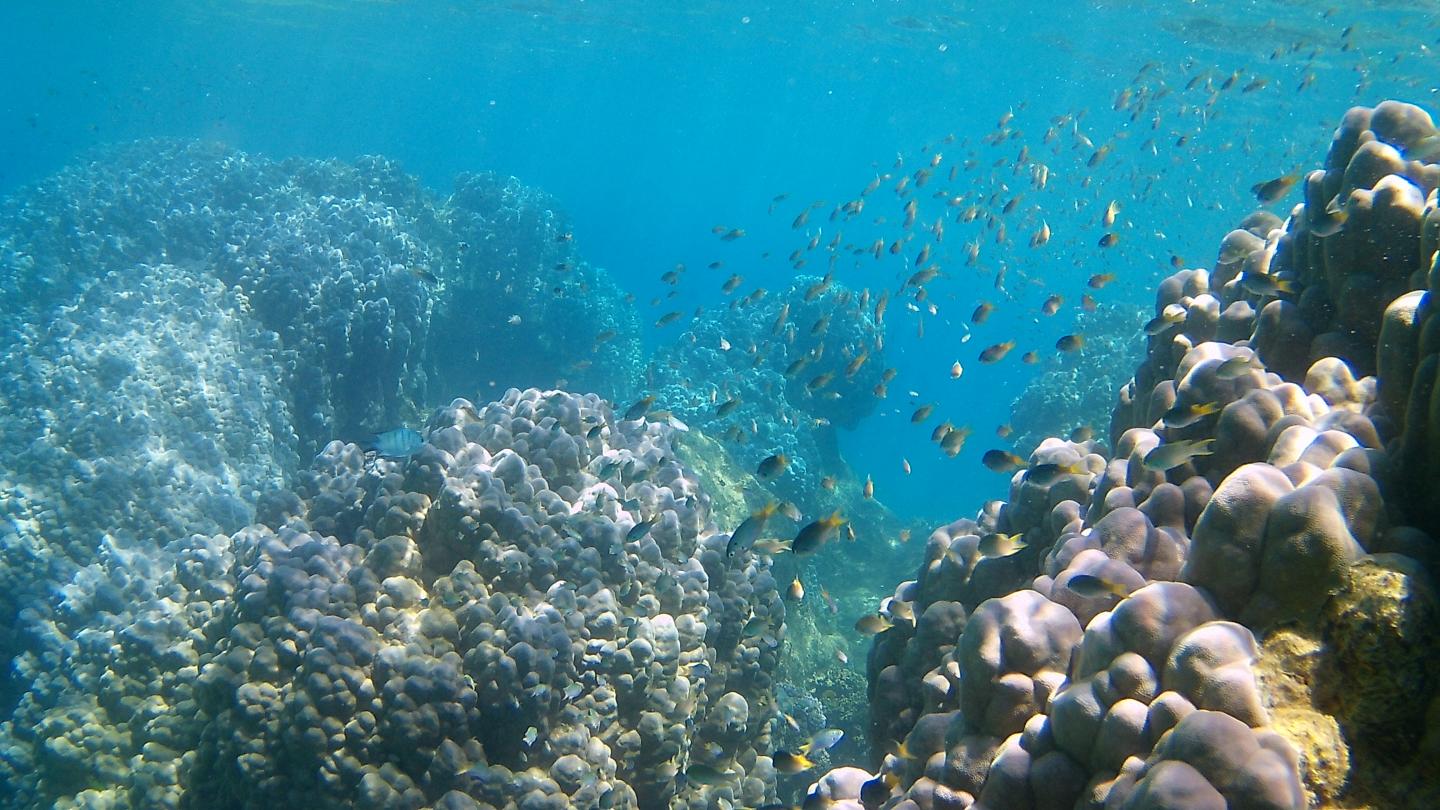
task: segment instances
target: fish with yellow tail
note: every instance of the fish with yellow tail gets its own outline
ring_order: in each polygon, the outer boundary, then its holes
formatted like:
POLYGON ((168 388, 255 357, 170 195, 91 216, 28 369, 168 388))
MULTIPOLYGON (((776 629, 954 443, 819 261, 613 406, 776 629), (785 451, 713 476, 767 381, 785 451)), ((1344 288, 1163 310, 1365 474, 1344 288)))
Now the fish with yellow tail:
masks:
POLYGON ((731 558, 755 545, 767 522, 776 512, 778 507, 775 502, 770 502, 760 509, 748 516, 732 534, 727 544, 726 550, 727 556, 731 558))
POLYGON ((1223 407, 1222 403, 1215 401, 1198 403, 1177 404, 1166 411, 1162 418, 1164 424, 1167 428, 1176 429, 1183 429, 1199 422, 1206 417, 1218 413, 1223 407))
POLYGON ((827 517, 811 522, 801 529, 792 542, 791 551, 798 556, 806 556, 816 552, 833 536, 837 529, 845 523, 838 510, 827 517))
POLYGON ((1132 592, 1128 586, 1105 577, 1088 574, 1075 574, 1066 581, 1064 587, 1082 597, 1089 598, 1094 598, 1107 595, 1114 595, 1123 598, 1128 596, 1132 592))

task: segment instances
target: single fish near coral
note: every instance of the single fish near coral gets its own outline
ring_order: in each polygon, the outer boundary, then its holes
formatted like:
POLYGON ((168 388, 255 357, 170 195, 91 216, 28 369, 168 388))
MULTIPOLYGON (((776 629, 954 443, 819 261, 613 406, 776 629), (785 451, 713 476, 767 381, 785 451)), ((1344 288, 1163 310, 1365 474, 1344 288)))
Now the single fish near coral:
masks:
POLYGON ((786 597, 788 600, 798 602, 803 600, 805 595, 805 590, 803 584, 797 576, 788 587, 786 591, 786 597))
POLYGON ((1166 411, 1162 418, 1164 424, 1167 428, 1182 429, 1197 423, 1206 417, 1217 413, 1223 408, 1222 404, 1218 400, 1200 403, 1182 404, 1177 404, 1166 411))
POLYGON ((763 539, 754 541, 753 548, 762 553, 774 556, 778 555, 790 550, 791 545, 791 541, 787 540, 769 539, 763 539))
POLYGON ((661 515, 655 515, 648 519, 637 523, 627 532, 626 540, 630 542, 637 541, 646 536, 650 531, 660 520, 661 515))
POLYGON ((625 412, 622 417, 622 421, 631 421, 643 419, 655 401, 654 395, 647 395, 630 406, 625 412))
POLYGON ((895 790, 899 785, 899 779, 894 774, 886 772, 863 783, 859 793, 859 798, 862 806, 868 810, 873 810, 884 806, 892 797, 895 790))
POLYGON ((1297 291, 1293 283, 1287 279, 1281 279, 1269 274, 1245 271, 1241 277, 1241 285, 1248 292, 1265 297, 1274 297, 1281 293, 1293 294, 1297 291))
POLYGON ((1069 334, 1063 336, 1056 341, 1056 350, 1063 352, 1072 352, 1077 351, 1084 347, 1085 343, 1083 335, 1077 334, 1069 334))
POLYGON ((1263 371, 1263 366, 1253 354, 1234 356, 1222 362, 1215 370, 1216 378, 1223 380, 1233 380, 1243 376, 1253 371, 1263 371))
POLYGON ((1010 556, 1025 548, 1027 544, 1021 535, 992 532, 981 538, 977 548, 982 556, 988 558, 994 558, 1010 556))
POLYGON ((802 754, 783 751, 775 751, 771 758, 775 768, 780 773, 790 775, 801 773, 815 767, 815 763, 802 754))
POLYGON ((1087 598, 1094 598, 1106 595, 1125 597, 1131 593, 1130 589, 1125 585, 1106 578, 1090 574, 1076 574, 1066 580, 1064 587, 1082 597, 1087 598))
POLYGON ((1056 463, 1044 463, 1031 466, 1026 472, 1024 480, 1042 486, 1048 486, 1056 482, 1064 475, 1084 475, 1089 473, 1088 469, 1078 462, 1064 464, 1056 463))
POLYGON ((704 764, 692 764, 685 772, 686 781, 703 786, 715 786, 729 781, 732 777, 732 772, 704 764))
POLYGON ((394 459, 405 458, 415 453, 424 443, 424 438, 417 431, 402 427, 375 434, 361 445, 364 452, 372 452, 383 458, 394 459))
POLYGON ((1187 310, 1181 304, 1170 304, 1165 307, 1162 313, 1145 324, 1144 330, 1147 335, 1155 337, 1174 325, 1183 322, 1187 316, 1187 310))
POLYGON ((763 480, 772 480, 785 472, 790 463, 788 456, 782 453, 777 453, 766 458, 757 466, 757 476, 763 480))
POLYGON ((776 502, 770 502, 747 517, 731 535, 726 548, 727 556, 731 558, 755 545, 767 522, 778 511, 776 502))
POLYGON ((1196 457, 1210 455, 1214 452, 1211 447, 1214 441, 1213 437, 1199 440, 1184 440, 1160 444, 1146 454, 1143 461, 1145 468, 1158 472, 1164 472, 1184 464, 1196 457))
POLYGON ((998 473, 1010 473, 1027 466, 1027 461, 1016 454, 1008 451, 997 449, 992 449, 985 452, 982 458, 982 463, 989 469, 998 473))
POLYGON ((870 614, 863 617, 856 622, 854 626, 856 631, 864 635, 874 635, 889 629, 893 627, 893 623, 887 618, 878 614, 870 614))
POLYGON ((793 541, 791 546, 792 552, 798 556, 804 556, 815 553, 827 542, 839 527, 845 523, 838 510, 829 516, 813 521, 802 528, 793 541))
POLYGON ((809 753, 828 750, 836 745, 844 736, 844 731, 837 728, 827 728, 815 733, 809 740, 800 747, 800 753, 808 755, 809 753))
POLYGON ((1256 184, 1250 189, 1260 204, 1265 205, 1273 204, 1284 197, 1299 179, 1300 175, 1296 173, 1292 173, 1283 176, 1256 184))

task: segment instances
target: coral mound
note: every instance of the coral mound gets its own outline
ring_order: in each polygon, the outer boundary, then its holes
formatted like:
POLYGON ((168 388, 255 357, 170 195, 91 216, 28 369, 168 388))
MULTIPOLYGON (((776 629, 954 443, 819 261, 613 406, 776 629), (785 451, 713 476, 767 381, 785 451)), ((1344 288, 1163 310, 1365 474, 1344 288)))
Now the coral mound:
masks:
MULTIPOLYGON (((933 532, 917 579, 900 584, 886 606, 896 626, 877 637, 868 663, 874 748, 894 751, 877 764, 899 783, 886 807, 912 808, 1434 806, 1440 795, 1433 767, 1440 689, 1433 566, 1437 563, 1434 381, 1440 349, 1432 300, 1440 291, 1437 165, 1408 157, 1407 150, 1438 134, 1428 115, 1413 105, 1389 102, 1345 114, 1325 165, 1307 178, 1305 200, 1285 221, 1261 211, 1223 238, 1214 268, 1181 270, 1161 283, 1145 359, 1121 392, 1112 416, 1108 454, 1099 443, 1044 439, 1011 481, 1009 499, 933 532), (1020 534, 1027 544, 1009 556, 985 557, 980 540, 991 532, 1020 534)), ((811 795, 826 796, 835 787, 821 779, 811 795)), ((846 773, 846 785, 870 778, 846 773)))
POLYGON ((674 455, 668 425, 619 419, 595 395, 513 390, 481 409, 458 399, 431 419, 426 444, 408 460, 368 459, 356 445, 331 442, 294 492, 277 491, 261 499, 259 523, 228 536, 195 538, 150 555, 137 575, 122 565, 100 568, 68 597, 74 609, 101 608, 111 620, 68 641, 69 673, 30 673, 63 703, 28 702, 7 728, 18 805, 37 806, 79 793, 94 806, 266 807, 598 807, 756 805, 774 797, 775 772, 766 754, 784 609, 765 558, 745 552, 731 560, 709 517, 709 497, 674 455), (685 784, 680 772, 702 762, 731 775, 719 784, 685 784), (147 742, 128 767, 114 757, 128 728, 147 742), (169 596, 126 604, 157 582, 169 596), (90 686, 90 693, 66 690, 67 677, 90 686), (111 641, 121 643, 124 656, 105 655, 111 641))

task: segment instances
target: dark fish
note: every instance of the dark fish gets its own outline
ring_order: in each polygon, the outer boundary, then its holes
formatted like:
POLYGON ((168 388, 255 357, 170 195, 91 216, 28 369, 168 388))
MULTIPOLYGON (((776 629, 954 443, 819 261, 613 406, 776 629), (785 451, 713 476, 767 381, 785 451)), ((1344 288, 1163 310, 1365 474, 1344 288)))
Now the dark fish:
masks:
POLYGON ((991 345, 981 352, 979 356, 979 362, 987 364, 998 362, 1003 359, 1016 346, 1014 340, 991 345))
POLYGON ((1251 188, 1251 192, 1262 205, 1269 205, 1283 198, 1299 179, 1299 175, 1294 173, 1256 184, 1251 188))
POLYGON ((1166 411, 1162 418, 1166 427, 1174 429, 1182 429, 1197 423, 1206 417, 1219 412, 1223 406, 1216 401, 1187 404, 1178 404, 1166 411))
POLYGON ((914 423, 918 423, 922 422, 930 416, 933 411, 934 406, 931 404, 924 404, 917 408, 912 414, 910 422, 914 423))
POLYGON ((1127 586, 1109 579, 1089 574, 1078 574, 1070 577, 1066 582, 1064 587, 1080 596, 1087 598, 1093 598, 1106 595, 1113 595, 1124 597, 1129 596, 1130 590, 1127 586))
POLYGON ((864 635, 874 635, 889 629, 893 626, 893 623, 887 618, 877 614, 871 614, 858 619, 854 626, 856 631, 864 635))
POLYGON ((844 522, 838 511, 827 517, 814 521, 802 528, 793 541, 791 548, 792 552, 798 556, 804 556, 816 552, 844 522))
POLYGON ((887 773, 871 779, 862 784, 859 795, 860 801, 865 810, 878 810, 891 799, 894 788, 898 786, 898 780, 894 775, 887 773))
POLYGON ((627 533, 626 540, 631 542, 639 540, 648 534, 653 527, 660 519, 660 515, 655 515, 648 519, 635 524, 627 533))
POLYGON ((730 771, 722 771, 712 766, 703 764, 693 764, 685 772, 685 777, 688 782, 705 786, 714 786, 728 781, 732 776, 730 771))
POLYGON ((988 302, 983 301, 974 308, 971 318, 971 323, 978 325, 984 323, 994 309, 994 305, 988 302))
POLYGON ((627 409, 622 418, 623 421, 630 421, 642 419, 646 415, 656 398, 652 395, 648 395, 639 400, 627 409))
POLYGON ((1099 247, 1104 248, 1108 248, 1113 246, 1118 243, 1119 239, 1118 234, 1110 232, 1103 235, 1098 242, 1099 247))
POLYGON ((1293 282, 1287 279, 1281 279, 1265 273, 1258 273, 1246 271, 1241 275, 1241 286, 1247 291, 1254 294, 1267 297, 1272 297, 1282 293, 1293 294, 1297 291, 1293 282))
POLYGON ((987 450, 982 459, 982 463, 990 470, 1002 473, 1013 472, 1028 465, 1026 460, 1011 452, 997 449, 987 450))
POLYGON ((402 427, 375 434, 372 439, 362 444, 362 449, 366 452, 373 452, 383 458, 395 459, 408 457, 418 450, 424 443, 424 438, 417 432, 411 429, 402 427))
POLYGON ((1084 336, 1077 334, 1064 335, 1056 341, 1056 350, 1063 352, 1074 352, 1084 347, 1084 336))
POLYGON ((717 407, 716 414, 719 417, 724 417, 735 411, 741 403, 741 399, 737 397, 728 400, 717 407))
POLYGON ((780 773, 790 775, 801 773, 815 767, 815 763, 801 754, 784 751, 777 751, 771 756, 775 769, 780 773))
POLYGON ((772 480, 785 472, 789 465, 790 461, 786 455, 782 453, 769 456, 758 465, 757 476, 764 480, 772 480))
POLYGON ((1030 466, 1025 475, 1025 480, 1041 486, 1047 486, 1055 482, 1063 475, 1077 475, 1088 474, 1088 470, 1078 463, 1065 464, 1046 463, 1030 466))
POLYGON ((1229 359, 1221 363, 1216 369, 1215 374, 1218 379, 1227 380, 1233 380, 1243 376, 1250 372, 1263 370, 1263 366, 1254 355, 1241 355, 1229 359))
POLYGON ((731 535, 726 548, 727 557, 733 557, 754 545, 771 516, 775 514, 778 506, 772 501, 747 517, 731 535))

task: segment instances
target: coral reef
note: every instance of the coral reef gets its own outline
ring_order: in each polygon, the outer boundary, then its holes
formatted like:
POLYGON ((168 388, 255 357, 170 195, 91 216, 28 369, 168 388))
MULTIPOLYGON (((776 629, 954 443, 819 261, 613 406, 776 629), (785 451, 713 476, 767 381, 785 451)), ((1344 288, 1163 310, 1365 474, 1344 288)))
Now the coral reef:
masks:
POLYGON ((106 549, 111 566, 95 565, 67 589, 63 611, 107 617, 68 638, 54 627, 40 653, 23 659, 37 683, 6 730, 5 776, 15 805, 234 807, 595 807, 757 805, 775 796, 768 734, 776 711, 772 681, 785 614, 766 558, 747 551, 731 560, 710 518, 708 495, 673 455, 671 427, 619 419, 599 397, 515 389, 484 408, 459 399, 431 418, 427 443, 408 460, 368 460, 356 445, 331 442, 293 492, 278 490, 261 498, 258 524, 232 534, 174 542, 158 553, 106 549), (701 763, 729 773, 721 783, 687 783, 682 772, 701 763))
POLYGON ((13 806, 163 806, 175 804, 199 738, 193 681, 215 639, 202 634, 227 593, 231 534, 252 522, 261 493, 281 488, 303 459, 330 442, 417 421, 433 409, 428 382, 438 374, 466 389, 568 379, 612 396, 628 392, 640 369, 636 316, 602 272, 579 259, 550 199, 511 180, 463 175, 450 199, 437 198, 392 163, 372 157, 355 161, 269 160, 211 144, 156 139, 110 148, 0 203, 0 278, 11 292, 0 303, 0 327, 10 339, 0 361, 6 412, 0 420, 0 569, 0 655, 15 661, 0 689, 11 716, 0 728, 0 801, 13 806), (524 315, 520 323, 481 309, 484 301, 524 315), (576 345, 592 348, 583 368, 573 366, 576 345))
MULTIPOLYGON (((896 626, 877 637, 870 656, 871 734, 881 774, 896 784, 884 806, 897 808, 1433 806, 1440 790, 1427 766, 1440 738, 1432 718, 1440 711, 1434 525, 1433 387, 1437 352, 1431 296, 1436 295, 1436 165, 1408 154, 1440 134, 1417 106, 1388 102, 1346 113, 1323 169, 1307 177, 1305 201, 1285 221, 1260 211, 1223 238, 1214 268, 1181 270, 1161 283, 1144 359, 1112 410, 1109 445, 1046 438, 1012 479, 1008 499, 933 532, 919 573, 882 605, 896 626), (996 532, 1024 537, 1024 546, 1004 557, 982 554, 982 538, 996 532)), ((843 771, 820 779, 810 793, 854 802, 874 773, 843 771)))

